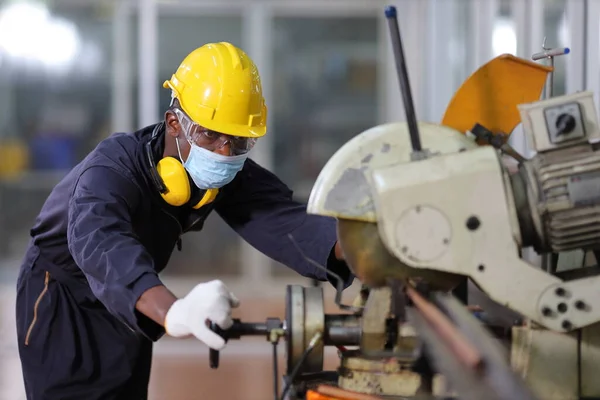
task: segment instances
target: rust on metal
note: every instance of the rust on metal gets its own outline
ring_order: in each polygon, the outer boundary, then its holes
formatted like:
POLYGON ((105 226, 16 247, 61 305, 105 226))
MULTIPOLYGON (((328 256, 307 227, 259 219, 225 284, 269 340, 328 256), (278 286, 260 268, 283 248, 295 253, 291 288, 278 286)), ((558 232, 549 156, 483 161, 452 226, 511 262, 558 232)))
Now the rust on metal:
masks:
POLYGON ((339 218, 337 228, 338 239, 347 263, 354 274, 362 283, 372 288, 386 287, 389 279, 395 279, 402 280, 410 278, 421 278, 428 282, 431 287, 439 290, 448 291, 457 286, 464 278, 463 276, 430 269, 412 268, 403 263, 386 248, 379 234, 378 225, 375 223, 339 218))

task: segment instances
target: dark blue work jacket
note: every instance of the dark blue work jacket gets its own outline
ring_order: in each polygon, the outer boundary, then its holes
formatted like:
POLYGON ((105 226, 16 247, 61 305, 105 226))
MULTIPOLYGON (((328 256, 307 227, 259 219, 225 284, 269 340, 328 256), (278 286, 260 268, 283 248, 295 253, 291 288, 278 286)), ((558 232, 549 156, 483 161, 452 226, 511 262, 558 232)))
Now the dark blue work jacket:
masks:
MULTIPOLYGON (((104 140, 54 188, 39 214, 31 231, 32 239, 26 253, 23 269, 35 265, 49 272, 52 277, 69 288, 76 298, 101 303, 109 312, 131 328, 155 341, 164 333, 163 328, 135 310, 135 304, 142 293, 150 288, 162 284, 157 274, 166 267, 174 248, 184 233, 201 230, 205 219, 214 210, 244 239, 264 254, 290 267, 303 276, 327 281, 327 274, 304 259, 286 235, 291 233, 306 255, 345 277, 347 287, 353 279, 346 265, 336 260, 332 250, 337 239, 334 219, 307 215, 305 206, 292 200, 292 191, 273 174, 249 159, 233 181, 222 189, 214 202, 197 210, 187 206, 173 208, 163 200, 151 178, 150 165, 145 149, 156 124, 131 134, 117 133, 104 140)), ((152 152, 156 161, 162 157, 164 146, 164 127, 159 139, 153 144, 152 152)))

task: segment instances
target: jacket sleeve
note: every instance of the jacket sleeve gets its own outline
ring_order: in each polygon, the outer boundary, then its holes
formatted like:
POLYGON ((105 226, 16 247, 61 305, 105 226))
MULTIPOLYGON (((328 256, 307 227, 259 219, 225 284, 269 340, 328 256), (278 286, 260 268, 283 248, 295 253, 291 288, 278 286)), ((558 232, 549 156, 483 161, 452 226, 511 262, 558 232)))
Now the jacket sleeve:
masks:
POLYGON ((293 242, 288 238, 290 233, 297 245, 305 255, 340 276, 344 282, 344 288, 348 287, 354 279, 347 265, 335 258, 334 249, 337 238, 335 219, 307 214, 305 205, 293 200, 293 192, 273 174, 248 158, 244 167, 238 174, 233 182, 224 191, 223 196, 216 205, 215 210, 231 228, 256 249, 273 259, 291 268, 303 276, 323 281, 329 281, 335 286, 337 281, 322 269, 315 266, 302 256, 293 242))
POLYGON ((69 201, 68 222, 68 247, 76 263, 85 275, 93 293, 115 317, 135 331, 143 334, 152 340, 157 340, 164 332, 163 328, 136 310, 135 305, 142 293, 151 288, 162 284, 153 267, 153 260, 142 244, 138 240, 133 230, 131 215, 139 203, 141 192, 138 186, 118 172, 108 167, 93 167, 82 173, 69 201))

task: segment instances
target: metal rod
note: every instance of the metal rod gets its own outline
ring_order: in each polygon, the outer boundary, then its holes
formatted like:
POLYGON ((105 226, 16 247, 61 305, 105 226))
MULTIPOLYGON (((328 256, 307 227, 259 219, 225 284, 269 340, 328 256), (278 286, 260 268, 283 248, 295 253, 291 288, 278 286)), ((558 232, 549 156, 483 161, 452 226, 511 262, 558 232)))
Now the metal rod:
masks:
POLYGON ((477 349, 469 343, 463 335, 449 320, 442 312, 424 298, 415 290, 408 286, 407 289, 407 294, 424 318, 438 333, 443 340, 445 340, 457 357, 467 366, 474 369, 479 367, 483 362, 482 357, 477 349))
POLYGON ((549 73, 549 76, 546 83, 546 98, 552 98, 553 96, 554 75, 554 67, 555 65, 554 60, 554 56, 550 57, 549 58, 550 63, 549 61, 550 66, 553 70, 549 73))
POLYGON ((408 124, 411 143, 414 152, 418 152, 422 151, 421 143, 411 90, 406 63, 405 61, 401 37, 397 19, 397 14, 396 7, 392 6, 388 6, 384 12, 388 22, 398 75, 405 110, 406 118, 408 124))
POLYGON ((567 47, 563 48, 556 48, 544 49, 544 51, 533 54, 532 59, 532 60, 536 61, 541 59, 568 54, 570 53, 570 49, 567 47))
POLYGON ((543 51, 536 53, 532 55, 532 60, 537 61, 543 59, 549 59, 549 66, 553 69, 549 73, 545 88, 545 93, 544 95, 546 99, 553 97, 554 71, 554 57, 569 54, 571 49, 567 47, 554 48, 550 48, 546 47, 546 39, 545 37, 542 46, 543 51))
MULTIPOLYGON (((532 400, 537 399, 521 377, 512 370, 506 350, 502 344, 492 336, 492 332, 479 321, 454 297, 446 293, 437 292, 432 295, 432 303, 451 321, 453 325, 479 353, 486 367, 476 370, 456 370, 449 374, 442 369, 438 371, 447 377, 449 384, 458 392, 461 399, 473 399, 478 400, 483 399, 512 400, 516 399, 525 400, 532 400), (492 394, 481 397, 480 393, 476 397, 474 391, 467 395, 466 391, 470 392, 475 380, 483 391, 492 394)), ((431 341, 427 345, 432 346, 431 341)))
POLYGON ((272 344, 273 348, 273 378, 274 400, 278 400, 278 394, 279 396, 278 389, 278 360, 277 351, 278 341, 274 341, 272 344))
POLYGON ((269 329, 265 323, 247 323, 241 322, 238 324, 234 325, 236 335, 243 336, 260 336, 269 334, 269 329))

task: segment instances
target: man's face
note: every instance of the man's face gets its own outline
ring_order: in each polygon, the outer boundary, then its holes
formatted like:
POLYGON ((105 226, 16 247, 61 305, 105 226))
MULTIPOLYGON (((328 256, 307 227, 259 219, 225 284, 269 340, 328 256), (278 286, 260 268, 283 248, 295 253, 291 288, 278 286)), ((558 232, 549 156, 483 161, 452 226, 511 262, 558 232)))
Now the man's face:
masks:
POLYGON ((208 130, 202 127, 192 124, 182 112, 177 112, 169 110, 166 115, 167 134, 178 142, 179 147, 184 163, 187 159, 191 149, 191 142, 198 146, 218 154, 225 156, 235 155, 232 149, 232 137, 227 135, 208 130))
POLYGON ((205 149, 223 156, 244 156, 253 148, 258 138, 241 137, 222 133, 208 129, 194 122, 180 108, 173 108, 167 112, 167 125, 169 128, 169 134, 174 137, 179 147, 184 162, 186 161, 192 145, 205 149))

